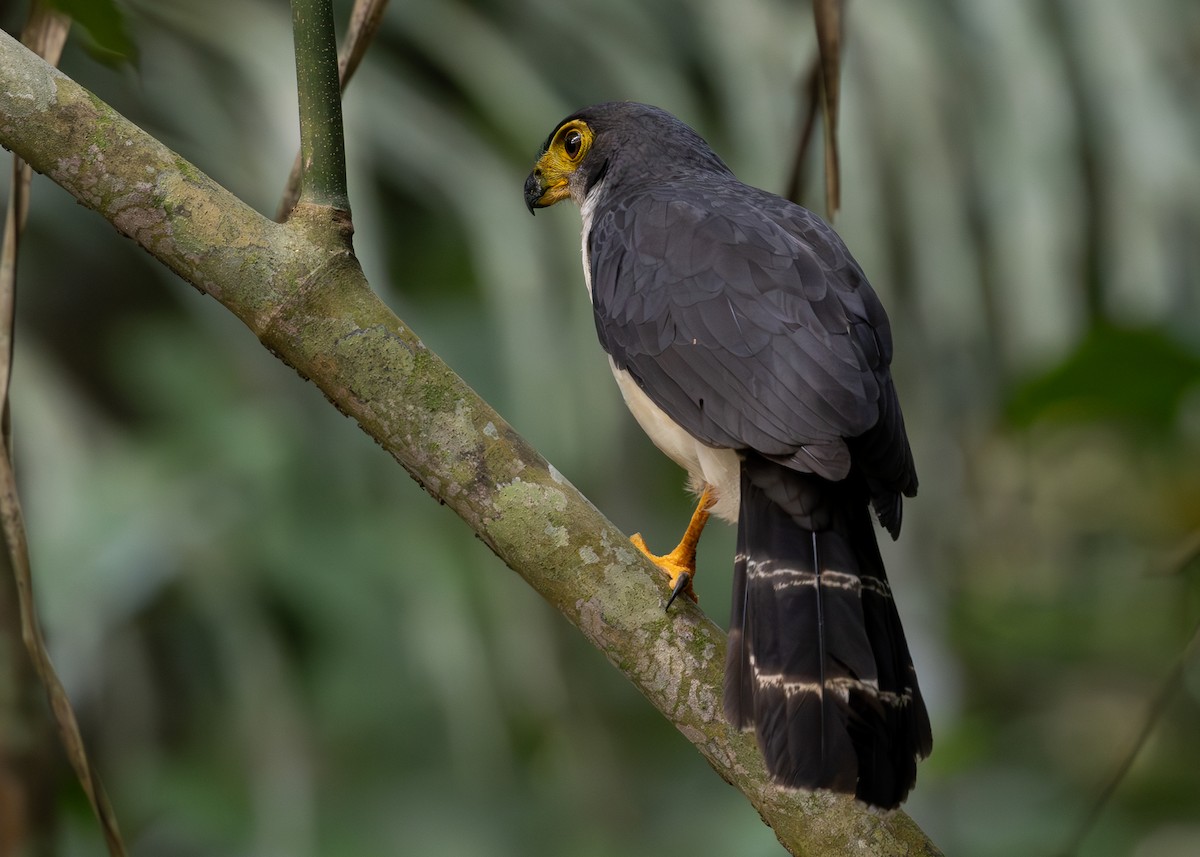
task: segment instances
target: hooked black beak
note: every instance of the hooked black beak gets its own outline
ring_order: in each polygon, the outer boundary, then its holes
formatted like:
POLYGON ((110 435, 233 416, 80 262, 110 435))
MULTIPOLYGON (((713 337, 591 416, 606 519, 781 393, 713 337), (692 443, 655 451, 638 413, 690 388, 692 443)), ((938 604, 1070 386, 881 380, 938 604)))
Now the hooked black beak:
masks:
POLYGON ((524 184, 524 197, 527 207, 531 214, 536 214, 535 208, 540 207, 538 204, 545 190, 539 172, 536 170, 529 174, 524 184))

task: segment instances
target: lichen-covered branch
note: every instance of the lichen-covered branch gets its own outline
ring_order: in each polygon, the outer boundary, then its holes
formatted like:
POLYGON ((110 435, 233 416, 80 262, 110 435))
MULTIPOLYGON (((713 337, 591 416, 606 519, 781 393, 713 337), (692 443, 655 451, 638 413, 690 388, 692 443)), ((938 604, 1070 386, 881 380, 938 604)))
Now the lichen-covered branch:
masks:
POLYGON ((794 854, 928 855, 940 853, 902 812, 881 818, 838 796, 789 794, 770 786, 752 736, 732 732, 723 721, 719 705, 725 634, 689 602, 664 614, 665 589, 661 577, 605 518, 407 328, 371 291, 351 254, 330 225, 332 210, 302 202, 284 226, 261 217, 195 168, 0 33, 0 140, 192 284, 222 302, 258 336, 266 347, 316 384, 334 405, 353 418, 433 496, 453 508, 494 552, 582 631, 706 757, 721 776, 744 792, 794 854))

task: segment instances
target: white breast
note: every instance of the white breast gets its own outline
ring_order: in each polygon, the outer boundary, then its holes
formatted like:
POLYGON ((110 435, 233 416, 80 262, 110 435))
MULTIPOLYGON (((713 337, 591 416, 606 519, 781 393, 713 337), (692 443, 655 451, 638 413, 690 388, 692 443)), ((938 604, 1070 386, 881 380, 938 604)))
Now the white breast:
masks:
MULTIPOLYGON (((712 513, 733 523, 737 521, 740 492, 740 461, 734 450, 713 448, 698 441, 682 428, 650 399, 628 372, 617 367, 610 357, 610 366, 626 404, 640 426, 659 449, 688 472, 690 489, 699 494, 707 484, 714 489, 716 500, 712 513)), ((583 222, 581 249, 585 282, 590 298, 592 291, 590 264, 587 249, 587 237, 590 231, 595 200, 600 196, 597 186, 580 207, 583 222)))
POLYGON ((715 448, 701 443, 682 428, 649 398, 628 372, 617 367, 610 357, 610 366, 626 404, 640 426, 659 449, 688 472, 690 489, 699 494, 706 485, 712 486, 716 495, 716 503, 712 509, 713 514, 732 522, 737 522, 740 493, 740 461, 734 450, 715 448))

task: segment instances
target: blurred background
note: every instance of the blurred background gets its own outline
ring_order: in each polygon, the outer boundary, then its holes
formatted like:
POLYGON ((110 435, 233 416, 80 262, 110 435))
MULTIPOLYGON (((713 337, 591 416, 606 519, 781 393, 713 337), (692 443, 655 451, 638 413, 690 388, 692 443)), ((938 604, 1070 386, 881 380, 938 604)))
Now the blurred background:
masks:
MULTIPOLYGON (((774 855, 782 851, 752 809, 576 632, 308 384, 270 356, 230 314, 171 275, 48 181, 37 176, 21 272, 12 419, 38 592, 50 643, 135 855, 774 855)), ((1200 854, 1200 654, 1183 657, 1200 621, 1200 8, 1191 0, 857 1, 849 3, 842 87, 843 208, 836 223, 889 309, 896 341, 895 371, 922 482, 899 542, 883 546, 934 724, 935 746, 906 809, 948 855, 1061 854, 1138 738, 1172 669, 1184 658, 1148 739, 1077 853, 1150 857, 1200 854)), ((567 205, 529 218, 520 188, 542 141, 562 116, 597 100, 632 99, 662 105, 699 129, 744 181, 780 192, 790 174, 815 45, 809 4, 769 0, 508 0, 396 1, 346 96, 345 114, 356 249, 372 285, 416 332, 622 528, 668 548, 691 512, 681 473, 649 444, 625 411, 596 340, 580 269, 577 213, 567 205)), ((61 67, 266 215, 275 210, 298 143, 289 11, 283 0, 126 0, 120 4, 137 63, 105 66, 75 27, 61 67)), ((701 548, 700 603, 721 624, 728 616, 733 528, 712 527, 701 548)), ((103 842, 64 763, 60 773, 62 855, 101 855, 103 842)), ((823 212, 819 146, 810 161, 804 203, 823 212)), ((0 25, 19 31, 26 4, 0 2, 0 25)))

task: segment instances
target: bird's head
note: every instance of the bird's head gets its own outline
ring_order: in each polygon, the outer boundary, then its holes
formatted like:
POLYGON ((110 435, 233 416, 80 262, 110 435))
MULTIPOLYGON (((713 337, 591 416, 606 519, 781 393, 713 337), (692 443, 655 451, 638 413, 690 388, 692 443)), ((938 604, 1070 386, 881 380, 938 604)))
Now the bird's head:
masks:
POLYGON ((586 196, 587 177, 598 161, 591 155, 597 136, 589 122, 578 115, 563 120, 554 130, 546 142, 538 159, 524 186, 525 201, 532 214, 536 209, 550 206, 569 197, 574 197, 580 205, 586 196))
POLYGON ((728 169, 694 130, 660 108, 633 102, 611 102, 586 108, 562 120, 550 134, 533 169, 524 183, 525 202, 532 213, 569 197, 582 206, 592 191, 602 186, 606 179, 614 179, 626 186, 646 183, 686 169, 714 170, 729 173, 728 169))

